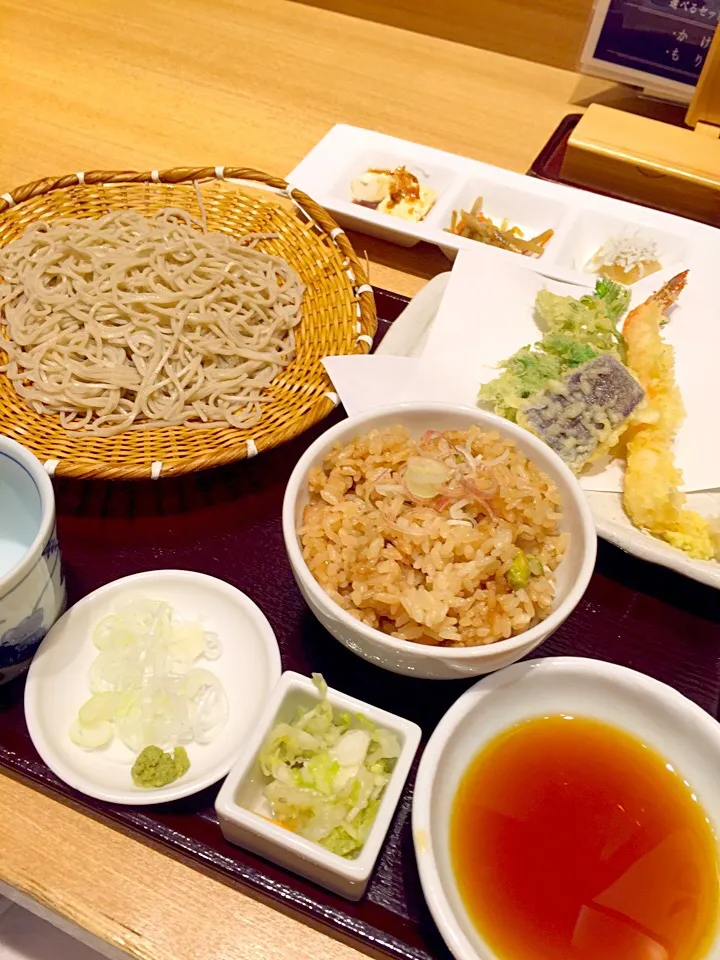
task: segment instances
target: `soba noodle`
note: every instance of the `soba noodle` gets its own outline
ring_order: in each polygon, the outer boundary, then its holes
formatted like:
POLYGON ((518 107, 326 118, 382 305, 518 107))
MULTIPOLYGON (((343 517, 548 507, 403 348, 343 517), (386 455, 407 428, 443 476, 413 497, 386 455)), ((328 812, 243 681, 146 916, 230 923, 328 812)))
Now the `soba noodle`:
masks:
POLYGON ((222 422, 248 428, 260 419, 264 389, 295 356, 294 328, 299 322, 303 287, 298 274, 283 260, 252 248, 258 236, 243 240, 203 230, 203 224, 184 211, 170 208, 148 218, 132 211, 112 212, 98 219, 68 219, 32 224, 21 237, 0 250, 0 357, 5 350, 9 361, 0 365, 21 397, 38 413, 59 415, 64 427, 108 437, 126 430, 170 425, 209 426, 222 422))

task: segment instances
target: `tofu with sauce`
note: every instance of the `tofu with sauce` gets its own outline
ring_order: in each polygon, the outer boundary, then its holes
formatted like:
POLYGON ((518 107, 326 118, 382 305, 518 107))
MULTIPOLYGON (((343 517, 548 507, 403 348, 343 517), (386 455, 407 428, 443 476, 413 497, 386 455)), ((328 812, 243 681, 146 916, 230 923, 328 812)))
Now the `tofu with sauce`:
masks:
POLYGON ((370 169, 353 180, 351 184, 351 198, 354 203, 409 221, 420 222, 429 213, 437 199, 437 194, 433 189, 420 183, 417 177, 402 166, 394 170, 370 169))

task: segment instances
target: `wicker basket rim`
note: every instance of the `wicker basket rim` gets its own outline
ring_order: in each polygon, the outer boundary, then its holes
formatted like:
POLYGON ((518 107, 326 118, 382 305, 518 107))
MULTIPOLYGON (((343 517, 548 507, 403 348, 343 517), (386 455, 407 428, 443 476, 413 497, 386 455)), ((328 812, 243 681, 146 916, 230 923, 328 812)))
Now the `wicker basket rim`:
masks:
MULTIPOLYGON (((357 351, 368 352, 377 323, 372 287, 368 284, 365 267, 357 257, 347 236, 327 212, 309 196, 283 179, 247 167, 175 167, 164 170, 139 171, 125 170, 80 172, 59 177, 49 177, 26 183, 0 195, 0 217, 9 211, 43 195, 79 187, 126 185, 143 186, 189 184, 198 181, 224 181, 234 185, 256 188, 290 200, 303 221, 315 228, 339 253, 339 266, 347 278, 348 292, 354 302, 358 333, 357 351)), ((49 470, 68 476, 113 479, 155 477, 159 475, 156 463, 130 464, 103 458, 94 462, 70 464, 49 459, 46 464, 49 470)), ((185 464, 175 463, 163 476, 212 467, 253 455, 257 452, 249 440, 247 446, 243 442, 234 454, 229 453, 227 447, 188 458, 185 464)), ((326 416, 339 401, 328 382, 329 389, 297 423, 286 427, 282 436, 263 444, 263 449, 291 438, 326 416)))

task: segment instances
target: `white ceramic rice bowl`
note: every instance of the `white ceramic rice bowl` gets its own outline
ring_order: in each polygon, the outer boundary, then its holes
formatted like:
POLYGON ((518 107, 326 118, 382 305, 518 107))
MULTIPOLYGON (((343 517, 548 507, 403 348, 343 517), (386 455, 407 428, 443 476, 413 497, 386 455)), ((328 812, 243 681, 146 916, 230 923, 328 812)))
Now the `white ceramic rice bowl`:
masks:
POLYGON ((393 672, 429 679, 453 679, 485 674, 509 665, 527 655, 556 630, 570 614, 584 594, 595 564, 597 541, 594 523, 585 495, 571 471, 547 445, 520 427, 480 409, 442 403, 406 403, 372 411, 344 420, 321 435, 307 450, 297 463, 288 482, 283 503, 283 532, 286 550, 298 586, 310 608, 324 627, 348 649, 367 660, 393 672), (303 558, 297 532, 308 498, 308 476, 311 469, 320 464, 336 443, 344 444, 369 430, 403 424, 412 435, 419 436, 426 430, 468 429, 472 424, 496 431, 511 441, 554 480, 560 492, 562 504, 562 529, 570 533, 569 549, 555 573, 557 593, 553 611, 544 621, 516 636, 489 644, 462 648, 427 646, 389 636, 362 623, 335 603, 313 577, 303 558))

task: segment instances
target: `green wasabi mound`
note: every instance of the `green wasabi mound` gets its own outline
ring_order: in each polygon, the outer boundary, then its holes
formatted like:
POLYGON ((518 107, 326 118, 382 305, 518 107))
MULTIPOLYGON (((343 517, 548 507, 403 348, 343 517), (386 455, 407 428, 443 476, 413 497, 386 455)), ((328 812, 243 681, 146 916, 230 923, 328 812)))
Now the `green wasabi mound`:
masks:
POLYGON ((133 781, 136 786, 144 788, 158 788, 168 785, 181 777, 189 770, 190 762, 185 748, 180 746, 175 748, 172 754, 156 746, 150 745, 143 749, 136 759, 131 771, 133 781))

